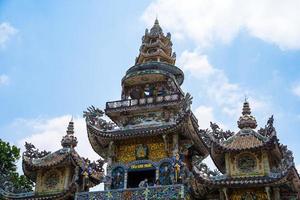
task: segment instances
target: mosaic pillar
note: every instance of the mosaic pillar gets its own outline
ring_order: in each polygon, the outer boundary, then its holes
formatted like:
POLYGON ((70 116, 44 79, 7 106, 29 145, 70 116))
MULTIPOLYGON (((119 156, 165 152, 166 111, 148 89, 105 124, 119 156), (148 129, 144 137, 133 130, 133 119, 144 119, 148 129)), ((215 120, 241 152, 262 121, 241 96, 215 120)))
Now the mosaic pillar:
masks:
POLYGON ((125 170, 124 179, 124 189, 128 188, 127 187, 127 184, 128 172, 129 171, 125 170))
POLYGON ((227 188, 223 188, 222 190, 224 194, 225 198, 225 200, 229 200, 227 193, 227 188))
POLYGON ((221 200, 225 200, 225 196, 224 193, 222 189, 219 189, 219 199, 221 200))
POLYGON ((265 192, 266 190, 268 200, 271 200, 270 191, 270 187, 265 187, 265 192))
POLYGON ((105 180, 104 184, 104 188, 105 190, 109 190, 111 186, 112 174, 111 167, 112 161, 111 157, 108 157, 107 162, 106 173, 109 178, 105 180))
POLYGON ((159 167, 156 167, 155 179, 155 183, 158 178, 159 180, 159 167))
POLYGON ((280 189, 278 187, 274 187, 276 188, 273 188, 274 194, 274 200, 280 200, 280 189))
POLYGON ((178 134, 177 133, 173 135, 173 156, 177 156, 176 155, 178 152, 178 134))

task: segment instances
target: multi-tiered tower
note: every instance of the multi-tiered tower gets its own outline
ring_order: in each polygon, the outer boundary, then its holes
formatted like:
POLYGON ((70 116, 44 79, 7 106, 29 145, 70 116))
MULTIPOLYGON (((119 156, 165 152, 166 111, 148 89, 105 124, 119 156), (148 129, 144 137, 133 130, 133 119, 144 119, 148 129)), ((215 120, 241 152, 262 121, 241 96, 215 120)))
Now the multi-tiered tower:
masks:
POLYGON ((216 123, 211 123, 211 129, 203 130, 199 129, 197 121, 190 108, 192 101, 191 95, 183 93, 180 87, 184 79, 183 72, 175 65, 176 55, 172 51, 171 34, 164 35, 157 19, 150 31, 146 30, 135 65, 128 70, 122 80, 121 100, 106 103, 105 112, 93 106, 83 113, 86 120, 88 136, 93 149, 105 160, 100 160, 96 163, 80 157, 75 150, 77 142, 73 129, 73 122, 70 122, 67 131, 61 142, 63 148, 55 152, 40 152, 30 144, 26 143, 26 150, 23 155, 23 166, 24 174, 36 183, 34 192, 15 194, 5 191, 0 186, 0 194, 7 199, 71 199, 75 198, 79 200, 96 199, 128 199, 132 200, 151 199, 253 200, 293 200, 300 199, 300 179, 294 164, 292 152, 279 142, 274 125, 273 115, 268 121, 266 126, 256 131, 257 123, 251 112, 249 103, 245 101, 243 107, 242 114, 238 121, 239 132, 223 131, 216 123), (210 154, 218 170, 212 171, 201 161, 210 154), (97 192, 88 192, 89 188, 101 182, 105 182, 105 190, 97 192), (103 175, 102 164, 107 161, 107 173, 104 179, 103 175), (104 114, 110 118, 109 122, 103 118, 104 114))
MULTIPOLYGON (((128 70, 122 80, 122 87, 121 100, 106 103, 106 108, 104 112, 91 106, 85 114, 87 124, 88 136, 93 149, 102 157, 108 161, 107 172, 108 179, 106 183, 106 189, 122 189, 137 188, 147 179, 148 186, 161 185, 161 187, 168 185, 168 191, 173 192, 174 185, 186 183, 190 178, 192 167, 192 160, 195 156, 204 157, 208 156, 208 150, 200 136, 197 121, 190 109, 191 101, 191 96, 183 92, 180 87, 184 79, 184 74, 179 68, 175 66, 176 55, 172 50, 171 34, 164 35, 159 23, 156 19, 154 25, 150 30, 146 29, 145 34, 142 39, 142 43, 139 55, 136 59, 135 65, 128 70), (113 122, 107 122, 102 118, 105 113, 113 122)), ((178 192, 171 195, 184 195, 180 193, 183 185, 180 185, 178 192)), ((150 190, 150 192, 159 192, 156 190, 150 190)), ((124 198, 119 196, 113 198, 124 198)), ((138 194, 131 194, 135 196, 138 194)))

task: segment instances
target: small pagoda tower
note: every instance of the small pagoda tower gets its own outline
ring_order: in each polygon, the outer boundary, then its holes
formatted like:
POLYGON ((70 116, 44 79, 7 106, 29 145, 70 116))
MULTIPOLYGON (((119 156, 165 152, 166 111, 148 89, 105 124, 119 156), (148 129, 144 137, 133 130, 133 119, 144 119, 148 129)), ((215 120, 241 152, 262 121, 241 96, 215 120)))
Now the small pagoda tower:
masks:
POLYGON ((211 127, 212 131, 208 131, 206 140, 210 148, 210 155, 219 170, 224 175, 210 176, 202 171, 201 167, 194 167, 194 173, 197 178, 199 184, 206 186, 206 197, 216 193, 214 197, 223 200, 241 200, 245 199, 266 200, 276 200, 299 199, 300 185, 299 177, 293 159, 292 152, 287 149, 287 147, 279 143, 273 123, 274 121, 273 116, 269 119, 266 126, 258 131, 255 131, 257 124, 255 117, 251 115, 251 110, 248 101, 245 101, 243 107, 242 114, 237 123, 240 130, 235 134, 229 130, 225 132, 218 127, 218 125, 211 123, 211 127))
POLYGON ((25 146, 26 150, 23 154, 22 162, 24 174, 35 183, 35 191, 32 193, 17 195, 13 198, 9 199, 74 199, 75 193, 89 190, 89 188, 99 184, 103 177, 104 173, 102 167, 103 163, 100 159, 97 164, 96 162, 91 163, 89 160, 79 156, 75 149, 77 145, 77 139, 74 135, 74 123, 71 121, 68 126, 66 134, 61 141, 62 148, 52 153, 44 151, 41 152, 31 144, 26 142, 25 146))
POLYGON ((192 101, 192 97, 182 91, 180 87, 184 79, 184 73, 175 65, 176 55, 172 50, 171 33, 164 34, 157 19, 150 31, 146 29, 135 65, 128 69, 122 80, 121 100, 108 102, 104 111, 92 106, 83 114, 86 119, 89 140, 94 150, 107 161, 107 176, 105 186, 107 192, 98 193, 100 199, 109 194, 115 199, 125 199, 125 195, 131 195, 143 199, 148 195, 157 195, 162 190, 159 197, 168 199, 172 197, 185 198, 190 194, 184 193, 186 184, 190 179, 192 167, 192 160, 195 156, 206 157, 209 153, 207 147, 199 134, 198 123, 190 108, 192 101), (146 194, 135 189, 144 185, 148 185, 146 194), (102 116, 107 115, 112 121, 106 121, 102 116), (119 188, 118 192, 109 192, 115 190, 119 188))

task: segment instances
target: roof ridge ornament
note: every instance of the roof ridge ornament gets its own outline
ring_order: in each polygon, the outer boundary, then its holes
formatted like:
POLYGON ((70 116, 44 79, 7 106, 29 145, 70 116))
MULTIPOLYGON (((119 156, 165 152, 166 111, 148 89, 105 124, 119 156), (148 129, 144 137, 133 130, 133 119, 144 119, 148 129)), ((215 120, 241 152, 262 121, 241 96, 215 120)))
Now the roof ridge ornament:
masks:
POLYGON ((74 135, 74 127, 73 116, 72 118, 68 125, 66 132, 67 134, 62 138, 61 143, 62 147, 67 148, 72 148, 76 147, 78 142, 76 137, 74 135))
POLYGON ((239 128, 242 129, 255 129, 257 127, 257 123, 255 117, 251 115, 251 109, 248 101, 246 96, 243 106, 242 111, 242 115, 237 122, 239 128))

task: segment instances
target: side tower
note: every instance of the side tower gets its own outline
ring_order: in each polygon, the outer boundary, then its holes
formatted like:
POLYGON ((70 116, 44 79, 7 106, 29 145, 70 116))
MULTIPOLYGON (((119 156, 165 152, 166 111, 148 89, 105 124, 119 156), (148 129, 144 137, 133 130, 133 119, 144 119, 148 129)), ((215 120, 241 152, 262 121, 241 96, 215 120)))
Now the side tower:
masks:
MULTIPOLYGON (((157 19, 153 26, 150 30, 146 29, 145 34, 142 38, 142 44, 134 66, 128 69, 122 80, 121 100, 106 103, 105 112, 92 106, 85 113, 89 140, 94 150, 107 161, 107 180, 105 186, 106 190, 115 189, 123 189, 118 192, 110 193, 115 198, 125 199, 124 195, 131 191, 130 195, 141 195, 140 198, 145 198, 145 194, 134 189, 148 184, 149 195, 158 195, 160 190, 175 194, 162 193, 160 197, 165 198, 171 197, 165 195, 180 195, 181 199, 185 197, 182 190, 190 178, 192 167, 192 160, 193 156, 207 157, 208 150, 199 133, 197 120, 190 109, 192 97, 188 94, 184 94, 180 87, 184 79, 184 73, 175 65, 176 55, 172 50, 171 34, 164 34, 157 19), (113 122, 108 122, 103 119, 105 113, 113 122)), ((100 192, 100 196, 109 193, 100 192)))
POLYGON ((40 152, 32 144, 28 143, 25 144, 26 150, 23 154, 22 163, 24 174, 32 180, 35 184, 35 191, 32 193, 24 193, 9 197, 9 199, 63 199, 74 199, 75 193, 77 192, 88 191, 90 187, 92 187, 100 183, 103 178, 104 174, 102 167, 103 163, 100 159, 98 163, 91 163, 89 160, 79 156, 75 149, 77 143, 77 139, 74 135, 74 126, 72 120, 68 126, 66 135, 61 140, 62 149, 59 150, 52 153, 44 151, 40 152))
POLYGON ((208 197, 210 192, 216 194, 215 198, 223 200, 228 200, 232 199, 237 200, 249 199, 270 200, 278 200, 299 199, 300 185, 300 179, 294 164, 292 152, 285 146, 279 143, 273 123, 273 116, 269 119, 266 126, 256 131, 257 123, 255 117, 251 115, 249 103, 245 101, 243 107, 242 114, 237 123, 240 130, 235 134, 229 131, 224 132, 215 124, 211 123, 211 127, 212 131, 208 132, 206 140, 210 147, 210 154, 216 166, 224 174, 217 176, 207 176, 200 167, 195 167, 194 173, 199 183, 203 185, 207 186, 209 192, 205 195, 208 197))

